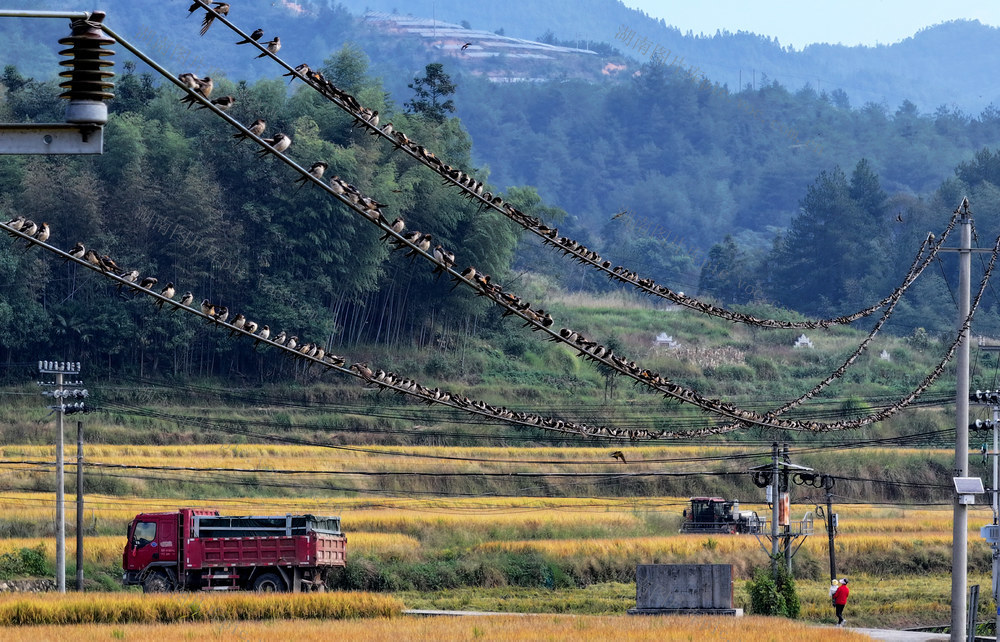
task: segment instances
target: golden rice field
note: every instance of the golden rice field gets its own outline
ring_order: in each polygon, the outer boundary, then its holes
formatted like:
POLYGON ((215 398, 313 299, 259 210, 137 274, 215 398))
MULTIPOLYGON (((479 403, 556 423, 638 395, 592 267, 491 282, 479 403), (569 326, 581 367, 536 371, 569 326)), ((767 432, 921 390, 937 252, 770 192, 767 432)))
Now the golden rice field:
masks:
POLYGON ((348 593, 332 592, 305 594, 268 594, 246 593, 227 594, 149 595, 136 593, 40 594, 25 595, 13 594, 0 595, 0 626, 21 626, 110 623, 205 622, 229 620, 330 619, 388 617, 399 615, 403 608, 402 603, 390 596, 370 593, 348 593))
POLYGON ((529 640, 562 640, 634 642, 646 641, 735 640, 752 640, 766 642, 819 639, 832 642, 869 642, 872 638, 846 629, 812 626, 782 619, 749 616, 744 618, 589 616, 537 615, 531 616, 438 617, 416 617, 410 616, 329 622, 306 621, 224 622, 144 625, 43 626, 27 628, 0 628, 0 638, 10 642, 36 642, 40 640, 81 641, 106 640, 162 641, 168 639, 232 641, 288 639, 305 642, 327 642, 332 639, 359 641, 408 640, 466 641, 479 639, 500 642, 513 642, 529 640))

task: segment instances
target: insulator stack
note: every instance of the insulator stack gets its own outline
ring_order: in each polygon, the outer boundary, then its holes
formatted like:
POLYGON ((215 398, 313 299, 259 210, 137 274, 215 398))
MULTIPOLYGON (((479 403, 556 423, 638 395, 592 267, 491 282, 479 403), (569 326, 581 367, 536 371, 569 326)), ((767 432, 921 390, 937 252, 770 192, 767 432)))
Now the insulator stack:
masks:
POLYGON ((115 75, 109 69, 114 63, 103 58, 113 55, 114 51, 104 48, 116 42, 102 31, 102 24, 105 12, 93 12, 88 19, 78 19, 71 22, 71 35, 58 41, 61 45, 69 45, 69 49, 61 50, 59 54, 70 58, 59 63, 69 68, 58 75, 69 79, 59 84, 65 91, 59 96, 70 100, 66 113, 66 121, 70 123, 84 123, 103 124, 107 122, 107 107, 104 101, 112 99, 114 95, 106 91, 114 86, 109 80, 115 75))

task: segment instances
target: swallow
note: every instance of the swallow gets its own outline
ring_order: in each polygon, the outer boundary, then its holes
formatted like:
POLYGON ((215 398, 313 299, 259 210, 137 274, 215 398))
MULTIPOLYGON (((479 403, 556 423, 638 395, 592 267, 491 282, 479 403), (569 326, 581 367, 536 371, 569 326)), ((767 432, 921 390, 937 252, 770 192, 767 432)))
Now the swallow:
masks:
POLYGON ((223 2, 212 2, 213 7, 206 7, 206 14, 203 20, 200 32, 200 35, 204 36, 216 17, 228 15, 230 8, 230 4, 223 2))
POLYGON ((267 51, 260 54, 255 58, 260 58, 265 57, 268 53, 272 54, 276 54, 280 50, 281 46, 280 39, 277 35, 270 42, 263 43, 267 51))
MULTIPOLYGON (((289 148, 291 144, 291 138, 284 134, 279 132, 273 138, 267 139, 263 139, 271 148, 271 150, 278 152, 283 152, 289 148)), ((257 152, 259 156, 263 157, 268 151, 265 147, 257 152)))
POLYGON ((291 350, 294 350, 298 344, 298 336, 293 336, 288 339, 286 343, 286 347, 291 350))
POLYGON ((189 292, 185 293, 180 301, 180 304, 185 307, 189 307, 193 301, 194 297, 193 293, 189 291, 189 292))
MULTIPOLYGON (((195 79, 197 83, 196 87, 192 88, 192 92, 202 96, 203 98, 208 99, 210 96, 214 88, 214 82, 209 76, 202 79, 195 79)), ((199 101, 195 97, 193 93, 189 93, 180 99, 180 102, 187 104, 187 108, 190 109, 191 105, 199 101)))
MULTIPOLYGON (((211 100, 211 104, 215 106, 222 111, 227 111, 237 102, 233 96, 224 96, 211 100)), ((205 109, 206 105, 201 103, 196 109, 205 109)))
POLYGON ((139 274, 138 270, 133 270, 126 274, 121 275, 124 280, 129 283, 134 283, 138 278, 139 274))
POLYGON ((393 123, 389 122, 381 130, 385 136, 390 137, 393 135, 394 129, 393 123))
POLYGON ((279 345, 283 345, 287 340, 285 331, 281 331, 273 340, 273 342, 279 345))
POLYGON ((236 334, 236 330, 242 329, 245 326, 246 320, 243 314, 237 314, 235 318, 229 323, 235 330, 230 333, 231 336, 236 334))
POLYGON ((258 323, 251 321, 246 321, 243 329, 249 334, 253 334, 257 331, 258 323))
POLYGON ((86 252, 85 245, 79 242, 67 253, 74 258, 81 259, 85 256, 86 252))
POLYGON ((258 334, 258 339, 254 343, 254 350, 259 345, 260 341, 269 339, 270 333, 270 329, 268 325, 264 325, 258 334))
POLYGON ((898 213, 896 219, 896 221, 902 223, 903 221, 903 219, 901 213, 898 213))
POLYGON ((229 312, 228 308, 224 306, 220 306, 216 311, 214 318, 217 323, 225 323, 227 318, 228 318, 229 312))
POLYGON ((42 226, 38 230, 33 236, 33 241, 29 241, 26 247, 29 248, 34 245, 34 241, 42 242, 47 241, 50 235, 50 231, 49 224, 43 222, 42 226))
POLYGON ((290 77, 290 83, 296 78, 296 73, 300 76, 306 77, 310 77, 311 71, 309 64, 303 63, 296 66, 293 71, 288 72, 281 75, 290 77))
MULTIPOLYGON (((161 290, 160 294, 168 299, 173 299, 176 292, 173 282, 168 282, 168 284, 161 290)), ((157 306, 162 309, 164 302, 162 299, 157 299, 157 306)))
POLYGON ((344 185, 338 176, 333 176, 330 180, 329 184, 332 190, 336 195, 341 196, 345 195, 345 191, 344 185))
POLYGON ((101 260, 94 250, 87 250, 83 257, 86 261, 99 268, 103 269, 101 260))
POLYGON ((30 220, 26 220, 23 225, 19 231, 26 235, 30 236, 34 236, 37 231, 38 231, 38 227, 36 223, 30 220))
POLYGON ((158 281, 155 277, 147 277, 141 280, 138 286, 144 289, 150 289, 155 286, 158 281))
POLYGON ((200 308, 202 314, 208 316, 214 316, 214 307, 207 298, 202 301, 200 308))
POLYGON ((248 37, 234 44, 238 45, 247 44, 251 42, 255 42, 260 40, 264 32, 262 28, 258 28, 248 37))
POLYGON ((615 451, 609 454, 613 458, 621 460, 622 463, 627 463, 624 453, 621 451, 615 451))
MULTIPOLYGON (((104 271, 108 271, 114 273, 121 273, 122 271, 118 265, 113 261, 110 256, 106 254, 100 258, 100 266, 104 271)), ((133 282, 136 279, 132 279, 133 282)), ((136 273, 136 278, 138 275, 136 273)))
MULTIPOLYGON (((317 161, 312 164, 308 170, 308 174, 316 179, 321 180, 329 164, 324 161, 317 161)), ((294 182, 305 184, 308 179, 306 176, 301 176, 294 182)))
MULTIPOLYGON (((256 119, 248 128, 249 131, 256 136, 260 137, 266 129, 266 122, 262 119, 256 119)), ((232 137, 241 141, 249 137, 248 133, 240 132, 234 135, 232 137)))
POLYGON ((178 78, 185 86, 191 89, 197 89, 199 85, 199 79, 195 74, 187 72, 179 75, 178 78))
MULTIPOLYGON (((405 228, 405 222, 401 217, 397 217, 389 226, 391 230, 397 234, 402 234, 405 228)), ((388 240, 392 236, 388 231, 379 239, 382 240, 388 240)))
POLYGON ((471 42, 466 42, 461 48, 462 52, 463 51, 469 48, 472 44, 471 42))
POLYGON ((16 231, 20 231, 24 225, 26 221, 25 217, 21 216, 18 216, 13 219, 7 222, 5 225, 16 231))

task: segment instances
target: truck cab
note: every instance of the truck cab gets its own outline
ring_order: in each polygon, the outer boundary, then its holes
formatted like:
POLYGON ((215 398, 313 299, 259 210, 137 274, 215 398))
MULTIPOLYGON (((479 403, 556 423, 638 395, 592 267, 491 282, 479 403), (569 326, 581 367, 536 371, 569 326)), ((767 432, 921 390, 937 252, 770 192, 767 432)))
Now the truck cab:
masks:
MULTIPOLYGON (((141 513, 134 518, 127 528, 127 542, 123 554, 124 583, 141 585, 145 591, 162 591, 177 585, 177 573, 180 550, 183 544, 183 534, 181 530, 181 514, 177 512, 170 513, 141 513), (168 581, 166 585, 163 580, 164 574, 168 581)), ((208 515, 218 515, 218 511, 198 511, 208 515)))

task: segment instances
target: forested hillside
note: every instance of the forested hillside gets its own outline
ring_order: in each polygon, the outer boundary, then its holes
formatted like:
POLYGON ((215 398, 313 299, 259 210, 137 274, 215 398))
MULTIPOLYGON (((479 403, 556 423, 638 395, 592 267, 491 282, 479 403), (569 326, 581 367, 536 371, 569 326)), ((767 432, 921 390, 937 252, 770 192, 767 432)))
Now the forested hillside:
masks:
MULTIPOLYGON (((317 13, 335 22, 328 39, 357 35, 358 41, 323 54, 325 76, 454 166, 471 169, 510 201, 606 256, 664 284, 734 303, 774 303, 809 315, 835 316, 878 300, 896 285, 927 232, 940 231, 964 194, 970 195, 983 244, 1000 230, 988 214, 996 209, 1000 173, 993 149, 1000 144, 1000 113, 991 108, 975 118, 946 107, 924 115, 909 101, 894 109, 877 104, 853 105, 844 91, 794 90, 761 78, 757 88, 734 93, 690 66, 645 63, 633 73, 595 82, 576 80, 498 85, 473 76, 451 61, 442 68, 456 84, 456 117, 430 118, 412 109, 413 89, 386 90, 411 83, 425 71, 395 71, 389 80, 369 74, 369 58, 405 60, 410 68, 429 53, 386 34, 357 29, 344 9, 316 5, 317 13)), ((255 159, 250 145, 236 145, 227 126, 206 112, 183 109, 176 89, 121 59, 103 157, 2 157, 3 211, 51 223, 54 241, 67 248, 79 240, 125 265, 214 301, 233 300, 290 331, 307 328, 334 344, 447 345, 457 328, 479 323, 477 303, 387 251, 374 233, 313 189, 298 189, 282 166, 255 159)), ((532 272, 567 290, 608 288, 603 277, 569 265, 550 251, 522 242, 509 222, 477 210, 401 154, 350 128, 352 119, 298 84, 289 86, 257 62, 231 45, 212 58, 198 58, 200 43, 228 43, 232 36, 220 29, 167 50, 154 37, 183 10, 154 26, 158 7, 136 28, 134 11, 125 20, 171 69, 214 73, 217 95, 234 95, 233 115, 245 124, 264 117, 271 132, 287 131, 295 142, 292 154, 305 166, 318 159, 405 218, 409 229, 428 229, 444 246, 460 249, 461 260, 503 279, 513 260, 518 274, 532 272)), ((7 361, 28 359, 57 339, 75 354, 102 355, 110 369, 118 363, 188 374, 261 368, 246 351, 137 302, 111 305, 103 282, 14 247, 2 249, 5 266, 0 313, 0 346, 7 361)), ((52 74, 36 77, 8 64, 2 78, 0 117, 9 121, 60 121, 63 115, 52 74)), ((956 266, 947 260, 935 274, 928 272, 901 306, 894 331, 907 335, 921 326, 940 333, 954 324, 948 306, 956 266)), ((281 55, 292 61, 332 45, 291 35, 281 55)), ((995 332, 997 305, 990 299, 977 317, 977 332, 995 332)), ((277 24, 294 34, 316 16, 284 12, 277 24)), ((43 36, 50 26, 24 29, 25 42, 43 36)))

